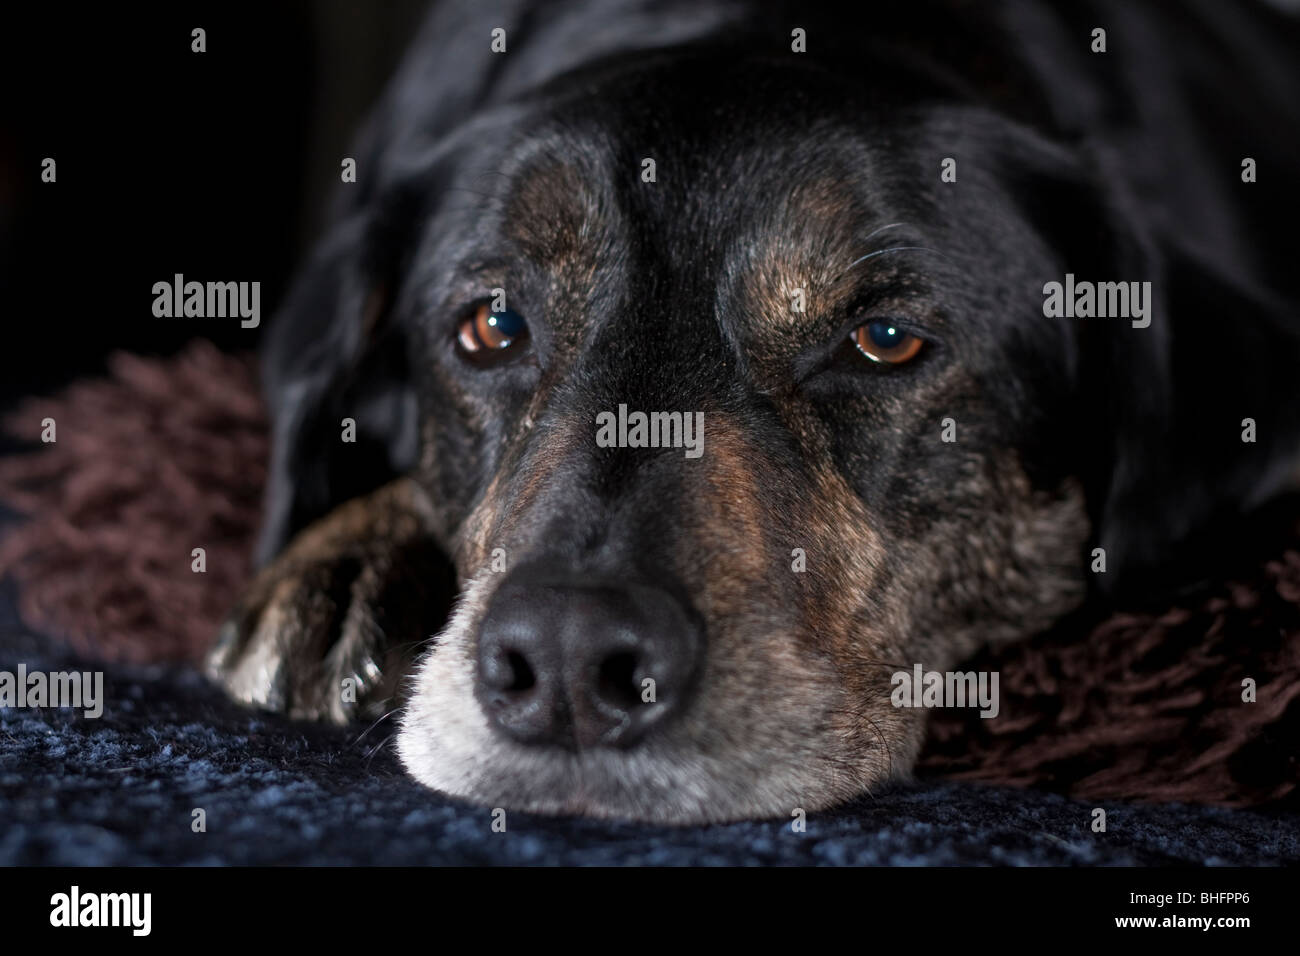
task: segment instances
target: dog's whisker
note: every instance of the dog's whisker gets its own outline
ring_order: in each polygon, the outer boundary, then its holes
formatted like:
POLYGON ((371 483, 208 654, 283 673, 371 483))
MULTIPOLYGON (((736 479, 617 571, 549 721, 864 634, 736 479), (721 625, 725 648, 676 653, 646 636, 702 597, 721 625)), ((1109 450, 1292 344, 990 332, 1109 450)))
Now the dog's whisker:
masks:
POLYGON ((895 228, 907 225, 906 223, 900 222, 894 222, 878 227, 864 237, 863 238, 863 242, 868 241, 880 233, 889 229, 895 228))
MULTIPOLYGON (((886 762, 886 777, 892 771, 893 755, 887 737, 876 721, 866 710, 867 706, 864 702, 860 707, 849 707, 837 708, 831 711, 832 715, 841 715, 846 717, 857 726, 864 724, 869 728, 878 741, 885 754, 886 762)), ((860 776, 860 768, 854 766, 855 776, 860 776)))
POLYGON ((944 254, 932 248, 921 246, 896 246, 872 252, 860 257, 852 262, 844 271, 841 275, 846 274, 854 268, 864 262, 881 255, 905 251, 923 251, 943 256, 944 254))
POLYGON ((394 735, 389 735, 376 744, 366 755, 365 762, 366 769, 368 772, 375 757, 383 748, 391 743, 394 739, 394 735))
POLYGON ((869 716, 864 715, 864 719, 876 736, 880 743, 885 753, 886 761, 886 777, 892 774, 893 756, 887 737, 873 718, 869 716))
POLYGON ((378 726, 399 711, 401 707, 394 707, 383 714, 373 722, 353 740, 349 747, 356 746, 378 726))

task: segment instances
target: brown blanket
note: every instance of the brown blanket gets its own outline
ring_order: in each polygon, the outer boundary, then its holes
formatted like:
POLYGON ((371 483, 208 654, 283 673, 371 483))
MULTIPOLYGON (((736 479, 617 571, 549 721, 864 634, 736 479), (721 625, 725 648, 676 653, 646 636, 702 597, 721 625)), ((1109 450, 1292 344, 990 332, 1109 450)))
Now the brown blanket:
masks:
MULTIPOLYGON (((0 461, 0 503, 29 517, 0 544, 0 574, 17 578, 20 610, 29 626, 67 642, 86 656, 122 662, 196 661, 251 571, 249 557, 265 475, 266 423, 252 359, 225 355, 200 342, 175 358, 160 361, 119 354, 110 360, 110 379, 80 382, 56 397, 29 400, 5 420, 9 433, 37 443, 45 418, 54 418, 57 442, 0 461), (205 548, 207 573, 193 573, 191 551, 205 548)), ((1090 799, 1174 800, 1231 806, 1300 801, 1300 509, 1290 509, 1284 519, 1285 538, 1232 579, 1205 584, 1170 606, 1075 619, 1038 638, 968 664, 1000 672, 1001 714, 985 721, 972 710, 936 712, 920 772, 1001 784, 1047 788, 1090 799), (1256 682, 1256 702, 1243 702, 1243 680, 1256 682)))

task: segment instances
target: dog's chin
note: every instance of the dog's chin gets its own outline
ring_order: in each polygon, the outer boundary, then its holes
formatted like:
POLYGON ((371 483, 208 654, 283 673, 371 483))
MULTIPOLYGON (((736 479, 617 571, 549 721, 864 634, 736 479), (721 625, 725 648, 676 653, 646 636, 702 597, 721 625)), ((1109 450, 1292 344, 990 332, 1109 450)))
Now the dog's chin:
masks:
POLYGON ((767 778, 745 789, 715 777, 689 771, 689 757, 674 765, 663 756, 644 754, 630 756, 608 751, 577 755, 503 748, 485 756, 477 769, 463 757, 447 760, 436 746, 417 754, 409 744, 400 748, 407 768, 417 780, 442 794, 482 806, 541 815, 570 816, 675 825, 718 823, 744 819, 787 818, 798 808, 810 812, 840 802, 843 797, 799 795, 803 788, 797 779, 767 778))
POLYGON ((920 742, 920 727, 893 727, 898 737, 885 746, 867 741, 849 748, 831 730, 828 714, 795 710, 798 694, 774 694, 762 700, 737 701, 735 695, 714 695, 741 705, 742 716, 711 714, 696 706, 642 744, 629 749, 595 748, 578 752, 515 743, 493 730, 475 697, 472 641, 465 639, 467 621, 474 619, 480 588, 474 587, 415 674, 397 736, 397 750, 407 771, 418 781, 446 795, 491 808, 552 815, 567 815, 681 825, 770 818, 790 819, 796 811, 814 812, 851 799, 906 771, 920 742))
POLYGON ((818 773, 816 767, 775 760, 766 767, 728 767, 726 759, 692 747, 674 747, 667 741, 630 750, 598 749, 575 753, 554 748, 527 747, 494 738, 486 724, 472 737, 427 730, 424 718, 409 711, 398 736, 398 750, 408 771, 416 780, 443 794, 483 806, 537 814, 575 816, 680 825, 791 817, 796 810, 819 811, 861 793, 864 788, 843 778, 843 774, 818 773))

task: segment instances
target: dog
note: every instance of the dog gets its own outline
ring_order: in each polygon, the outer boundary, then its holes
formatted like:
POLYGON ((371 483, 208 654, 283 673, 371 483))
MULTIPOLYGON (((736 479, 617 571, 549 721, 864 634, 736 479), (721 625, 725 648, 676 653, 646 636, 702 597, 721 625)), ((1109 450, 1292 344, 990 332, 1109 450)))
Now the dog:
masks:
POLYGON ((918 666, 943 672, 974 651, 1040 633, 1096 596, 1152 595, 1205 571, 1241 517, 1294 485, 1300 424, 1300 272, 1291 261, 1300 149, 1300 32, 1292 17, 1252 4, 919 0, 902 4, 596 0, 581 3, 437 4, 356 144, 356 182, 343 184, 332 224, 269 328, 263 369, 274 433, 259 573, 211 652, 208 670, 237 700, 297 717, 341 722, 396 713, 398 754, 414 778, 452 797, 510 809, 683 824, 776 816, 831 807, 908 776, 924 739, 925 712, 891 703, 891 675, 918 666))

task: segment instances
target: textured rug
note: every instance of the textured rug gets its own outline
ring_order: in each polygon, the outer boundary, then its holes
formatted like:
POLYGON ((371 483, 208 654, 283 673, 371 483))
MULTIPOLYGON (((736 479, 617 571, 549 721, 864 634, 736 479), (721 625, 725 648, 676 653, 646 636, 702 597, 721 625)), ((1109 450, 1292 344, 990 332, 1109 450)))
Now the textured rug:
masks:
POLYGON ((531 821, 528 839, 487 845, 481 812, 439 800, 402 778, 379 731, 306 727, 232 708, 191 670, 249 573, 266 454, 266 426, 252 361, 197 344, 170 360, 115 355, 105 379, 80 382, 57 396, 30 399, 6 417, 6 430, 32 449, 0 460, 0 502, 14 517, 0 546, 0 574, 9 578, 0 641, 0 669, 59 659, 107 662, 113 689, 102 720, 78 720, 65 711, 0 711, 0 862, 435 862, 932 862, 1277 862, 1297 858, 1300 762, 1300 507, 1287 502, 1269 511, 1260 546, 1235 575, 1185 592, 1175 605, 1080 615, 1030 642, 970 661, 970 667, 1000 671, 1002 706, 998 720, 938 711, 919 771, 922 787, 901 789, 817 820, 801 840, 777 822, 668 832, 584 822, 531 821), (190 810, 212 801, 224 829, 219 851, 189 830, 190 810), (1090 832, 1090 806, 1108 808, 1108 833, 1090 832), (192 548, 206 548, 206 574, 191 571, 192 548), (1246 678, 1256 682, 1256 702, 1241 700, 1246 678), (57 442, 39 442, 52 418, 57 442), (1207 807, 1257 807, 1251 814, 1207 807), (398 823, 428 835, 415 840, 398 823))
MULTIPOLYGON (((1289 812, 1119 802, 1083 803, 1050 792, 936 781, 880 793, 830 813, 810 814, 804 834, 780 820, 680 829, 509 814, 505 833, 492 832, 490 811, 440 798, 406 778, 393 755, 383 727, 342 729, 294 723, 234 707, 189 667, 113 665, 107 668, 105 714, 91 721, 69 710, 0 710, 0 865, 424 864, 703 865, 1276 865, 1300 862, 1300 826, 1289 812), (1093 832, 1094 806, 1106 809, 1106 832, 1093 832), (203 830, 195 832, 196 810, 202 810, 203 830)), ((86 666, 18 624, 12 603, 0 592, 0 669, 12 669, 16 659, 46 671, 86 666)))

